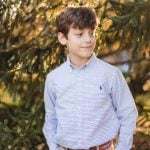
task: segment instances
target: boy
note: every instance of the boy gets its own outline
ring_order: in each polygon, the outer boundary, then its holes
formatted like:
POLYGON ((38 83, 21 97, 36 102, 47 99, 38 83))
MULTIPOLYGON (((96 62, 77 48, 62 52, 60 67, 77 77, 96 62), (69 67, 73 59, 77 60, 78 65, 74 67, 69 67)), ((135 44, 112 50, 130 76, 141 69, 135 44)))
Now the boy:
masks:
POLYGON ((56 19, 56 24, 58 35, 58 39, 61 44, 66 46, 68 51, 67 61, 48 74, 45 84, 44 98, 46 115, 43 130, 48 145, 50 150, 60 150, 58 149, 67 150, 113 150, 112 141, 117 135, 118 138, 115 146, 115 150, 129 150, 132 145, 132 139, 137 117, 137 112, 134 101, 126 82, 121 72, 116 67, 106 63, 96 57, 93 51, 95 44, 94 30, 96 25, 96 16, 92 9, 85 7, 79 7, 75 8, 71 7, 64 10, 56 19))

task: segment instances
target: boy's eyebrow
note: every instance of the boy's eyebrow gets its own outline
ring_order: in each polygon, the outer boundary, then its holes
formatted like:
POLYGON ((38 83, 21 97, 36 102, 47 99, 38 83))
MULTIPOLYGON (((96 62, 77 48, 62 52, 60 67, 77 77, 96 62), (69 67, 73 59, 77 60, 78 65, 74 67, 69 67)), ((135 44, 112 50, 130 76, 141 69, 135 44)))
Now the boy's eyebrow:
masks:
POLYGON ((83 30, 82 29, 78 29, 72 28, 72 31, 75 32, 83 32, 83 30))
MULTIPOLYGON (((84 31, 84 29, 76 28, 72 28, 74 32, 75 31, 84 31)), ((96 30, 90 29, 89 30, 90 32, 94 32, 96 30)))

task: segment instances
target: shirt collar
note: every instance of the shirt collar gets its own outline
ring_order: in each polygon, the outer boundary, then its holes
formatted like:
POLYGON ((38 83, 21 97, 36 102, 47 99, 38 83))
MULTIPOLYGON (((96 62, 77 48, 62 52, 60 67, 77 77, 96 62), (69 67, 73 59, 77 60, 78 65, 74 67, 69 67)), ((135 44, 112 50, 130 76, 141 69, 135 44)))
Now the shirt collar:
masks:
POLYGON ((81 66, 79 68, 73 65, 70 60, 69 55, 68 53, 67 58, 67 64, 73 69, 80 69, 87 68, 92 64, 94 64, 92 63, 96 60, 96 56, 94 52, 93 53, 87 62, 81 66))

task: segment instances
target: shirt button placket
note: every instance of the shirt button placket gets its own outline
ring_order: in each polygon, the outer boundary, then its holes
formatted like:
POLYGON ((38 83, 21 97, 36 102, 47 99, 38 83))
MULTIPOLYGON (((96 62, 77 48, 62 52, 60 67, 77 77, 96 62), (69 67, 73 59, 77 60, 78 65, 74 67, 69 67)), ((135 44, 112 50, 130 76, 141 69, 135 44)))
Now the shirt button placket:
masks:
POLYGON ((82 126, 82 122, 83 124, 82 119, 82 68, 79 72, 78 77, 78 83, 79 87, 78 88, 79 95, 78 99, 79 97, 78 102, 78 107, 77 105, 78 111, 78 128, 80 133, 78 134, 80 134, 80 138, 81 140, 79 142, 80 147, 82 144, 82 137, 83 139, 82 134, 82 129, 83 131, 82 126))
MULTIPOLYGON (((82 143, 83 147, 88 145, 87 144, 86 142, 85 144, 84 135, 84 131, 85 133, 84 127, 85 119, 84 121, 85 115, 84 117, 85 113, 84 111, 85 103, 85 98, 84 98, 86 93, 84 92, 85 86, 85 79, 84 81, 85 77, 85 74, 87 74, 87 67, 86 65, 82 72, 82 83, 81 81, 82 85, 82 100, 81 105, 82 103, 81 107, 82 105, 81 111, 82 109, 82 124, 81 122, 82 126, 82 133, 81 131, 82 135, 82 143)), ((87 150, 89 150, 88 148, 87 150)))
POLYGON ((84 104, 83 97, 84 97, 83 93, 84 95, 83 90, 84 86, 82 85, 84 85, 83 76, 84 72, 84 68, 83 68, 80 74, 80 79, 81 87, 80 92, 81 90, 80 104, 81 110, 80 115, 81 113, 81 138, 82 136, 81 141, 81 145, 84 146, 84 142, 83 144, 84 140, 83 142, 84 136, 84 135, 83 132, 84 134, 83 123, 84 123, 83 118, 83 105, 84 107, 83 102, 84 104))

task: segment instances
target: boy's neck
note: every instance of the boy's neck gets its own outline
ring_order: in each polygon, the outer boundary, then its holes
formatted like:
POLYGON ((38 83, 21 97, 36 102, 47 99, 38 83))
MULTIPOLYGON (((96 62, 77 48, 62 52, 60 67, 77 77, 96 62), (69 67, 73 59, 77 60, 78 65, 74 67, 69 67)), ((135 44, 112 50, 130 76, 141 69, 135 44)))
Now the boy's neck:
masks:
POLYGON ((74 57, 73 55, 73 58, 70 54, 69 57, 70 61, 75 67, 79 68, 88 62, 88 61, 92 55, 91 53, 91 56, 87 58, 82 58, 74 57))

